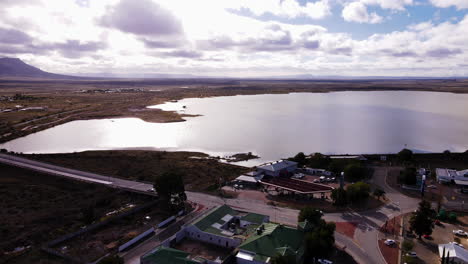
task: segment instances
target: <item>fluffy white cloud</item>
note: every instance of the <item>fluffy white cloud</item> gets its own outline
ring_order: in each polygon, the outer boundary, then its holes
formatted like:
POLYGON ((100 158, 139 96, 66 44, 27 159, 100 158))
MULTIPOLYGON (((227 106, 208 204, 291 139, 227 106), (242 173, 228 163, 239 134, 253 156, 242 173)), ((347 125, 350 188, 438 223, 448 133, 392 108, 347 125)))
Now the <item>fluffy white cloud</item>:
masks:
POLYGON ((369 14, 366 5, 361 2, 351 2, 353 3, 346 4, 342 11, 342 16, 344 20, 349 22, 368 23, 375 24, 383 22, 383 18, 374 12, 373 12, 369 14))
POLYGON ((308 2, 304 5, 300 5, 296 0, 265 0, 259 1, 243 0, 233 1, 238 3, 236 9, 243 8, 247 9, 257 15, 269 13, 279 16, 291 18, 302 17, 309 17, 315 19, 321 19, 331 14, 331 9, 330 5, 329 0, 321 0, 313 2, 308 2))
MULTIPOLYGON (((267 6, 259 1, 203 0, 197 1, 175 0, 145 0, 119 11, 119 7, 130 0, 106 0, 77 2, 58 0, 28 0, 35 3, 28 5, 26 0, 21 0, 21 6, 12 0, 8 0, 9 5, 2 6, 0 25, 0 55, 19 57, 46 70, 61 73, 92 72, 133 73, 187 73, 218 76, 266 76, 311 73, 318 75, 430 75, 441 76, 450 74, 468 75, 468 46, 468 16, 457 22, 428 22, 417 24, 389 33, 376 34, 361 40, 354 39, 351 32, 330 32, 325 27, 309 24, 292 24, 255 19, 232 12, 244 7, 257 14, 271 13, 286 17, 304 16, 308 5, 300 5, 295 2, 268 0, 274 6, 267 6), (144 15, 139 16, 136 10, 129 20, 124 16, 139 8, 145 10, 144 15), (172 27, 159 28, 166 24, 172 27)), ((379 23, 383 18, 368 11, 369 5, 397 10, 413 2, 406 0, 395 0, 394 5, 378 0, 347 0, 342 16, 349 21, 364 23, 379 23)), ((329 1, 315 1, 310 4, 327 3, 329 1)))
POLYGON ((377 5, 384 9, 401 10, 399 11, 405 10, 405 6, 413 4, 413 0, 361 0, 361 2, 367 5, 377 5))
POLYGON ((464 9, 468 8, 468 1, 466 0, 430 0, 433 5, 437 7, 446 8, 452 6, 458 7, 456 8, 458 9, 464 9))

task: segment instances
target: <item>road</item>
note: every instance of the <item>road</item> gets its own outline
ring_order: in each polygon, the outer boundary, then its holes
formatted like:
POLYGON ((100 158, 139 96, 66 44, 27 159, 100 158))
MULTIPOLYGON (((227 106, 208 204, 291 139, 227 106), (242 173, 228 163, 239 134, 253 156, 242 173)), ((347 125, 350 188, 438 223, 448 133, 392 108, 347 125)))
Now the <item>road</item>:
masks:
MULTIPOLYGON (((323 218, 327 221, 342 222, 355 222, 359 223, 358 227, 353 238, 347 237, 339 233, 335 232, 335 237, 336 243, 340 248, 344 248, 358 263, 365 263, 384 264, 386 263, 381 254, 377 244, 379 227, 383 225, 385 221, 395 216, 412 211, 416 208, 419 200, 412 198, 403 195, 386 184, 385 179, 387 172, 387 168, 375 168, 373 180, 375 184, 381 187, 386 192, 386 196, 391 202, 384 206, 376 210, 361 212, 349 212, 325 214, 323 218)), ((151 184, 132 181, 75 170, 5 154, 0 154, 0 162, 45 173, 70 178, 75 180, 79 180, 107 185, 111 187, 124 189, 137 192, 151 194, 147 190, 153 187, 151 184)), ((297 223, 298 210, 288 208, 272 206, 260 201, 239 198, 233 199, 224 199, 220 197, 194 192, 186 192, 189 201, 202 204, 206 207, 212 207, 225 204, 242 211, 253 212, 270 216, 270 220, 288 225, 295 226, 297 223)))

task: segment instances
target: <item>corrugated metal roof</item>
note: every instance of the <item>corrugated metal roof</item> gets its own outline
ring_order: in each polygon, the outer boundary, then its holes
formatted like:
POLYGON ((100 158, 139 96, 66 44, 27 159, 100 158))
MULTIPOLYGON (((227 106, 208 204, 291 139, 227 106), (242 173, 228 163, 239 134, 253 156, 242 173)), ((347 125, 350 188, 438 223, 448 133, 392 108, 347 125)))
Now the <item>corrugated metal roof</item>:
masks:
POLYGON ((282 160, 280 161, 274 162, 265 164, 258 167, 260 169, 271 171, 280 171, 282 170, 293 166, 297 166, 298 163, 292 161, 286 160, 282 160))

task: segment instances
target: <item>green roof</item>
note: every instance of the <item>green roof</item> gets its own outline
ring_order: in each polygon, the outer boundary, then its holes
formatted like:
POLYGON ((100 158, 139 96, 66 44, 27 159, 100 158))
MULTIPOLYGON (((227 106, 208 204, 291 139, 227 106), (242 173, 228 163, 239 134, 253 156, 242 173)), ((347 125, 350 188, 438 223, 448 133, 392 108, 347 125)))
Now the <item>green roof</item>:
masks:
POLYGON ((153 252, 143 257, 143 263, 160 264, 199 264, 200 262, 195 261, 188 259, 189 253, 175 249, 161 246, 159 247, 153 252))
POLYGON ((270 257, 273 257, 279 253, 287 255, 294 253, 294 255, 302 255, 303 249, 303 238, 304 234, 302 231, 289 227, 271 223, 266 223, 264 226, 264 230, 261 234, 253 233, 244 243, 239 246, 239 249, 251 252, 256 254, 254 260, 265 261, 270 257))
POLYGON ((252 223, 261 224, 264 222, 265 216, 265 215, 258 214, 254 213, 248 213, 248 214, 242 217, 241 220, 247 221, 252 223))
POLYGON ((211 226, 216 223, 222 225, 226 222, 221 218, 226 217, 224 216, 229 215, 233 216, 238 214, 239 213, 226 205, 222 205, 222 206, 212 209, 209 213, 204 216, 200 218, 195 222, 192 224, 202 231, 221 235, 221 230, 218 229, 214 227, 211 226))

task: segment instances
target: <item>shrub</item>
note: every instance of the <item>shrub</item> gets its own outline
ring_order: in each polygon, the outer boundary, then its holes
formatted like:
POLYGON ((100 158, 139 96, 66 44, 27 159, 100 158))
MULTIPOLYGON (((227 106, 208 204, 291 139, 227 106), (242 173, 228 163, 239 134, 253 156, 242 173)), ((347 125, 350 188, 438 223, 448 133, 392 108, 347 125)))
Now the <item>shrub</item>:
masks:
POLYGON ((408 252, 412 250, 414 246, 414 243, 412 241, 408 240, 404 240, 402 244, 402 248, 404 252, 408 252))
POLYGON ((448 220, 452 222, 456 222, 457 218, 457 217, 456 213, 452 212, 451 212, 448 217, 448 220))
POLYGON ((443 209, 441 209, 438 214, 437 217, 439 220, 445 220, 447 218, 447 214, 445 210, 443 209))

